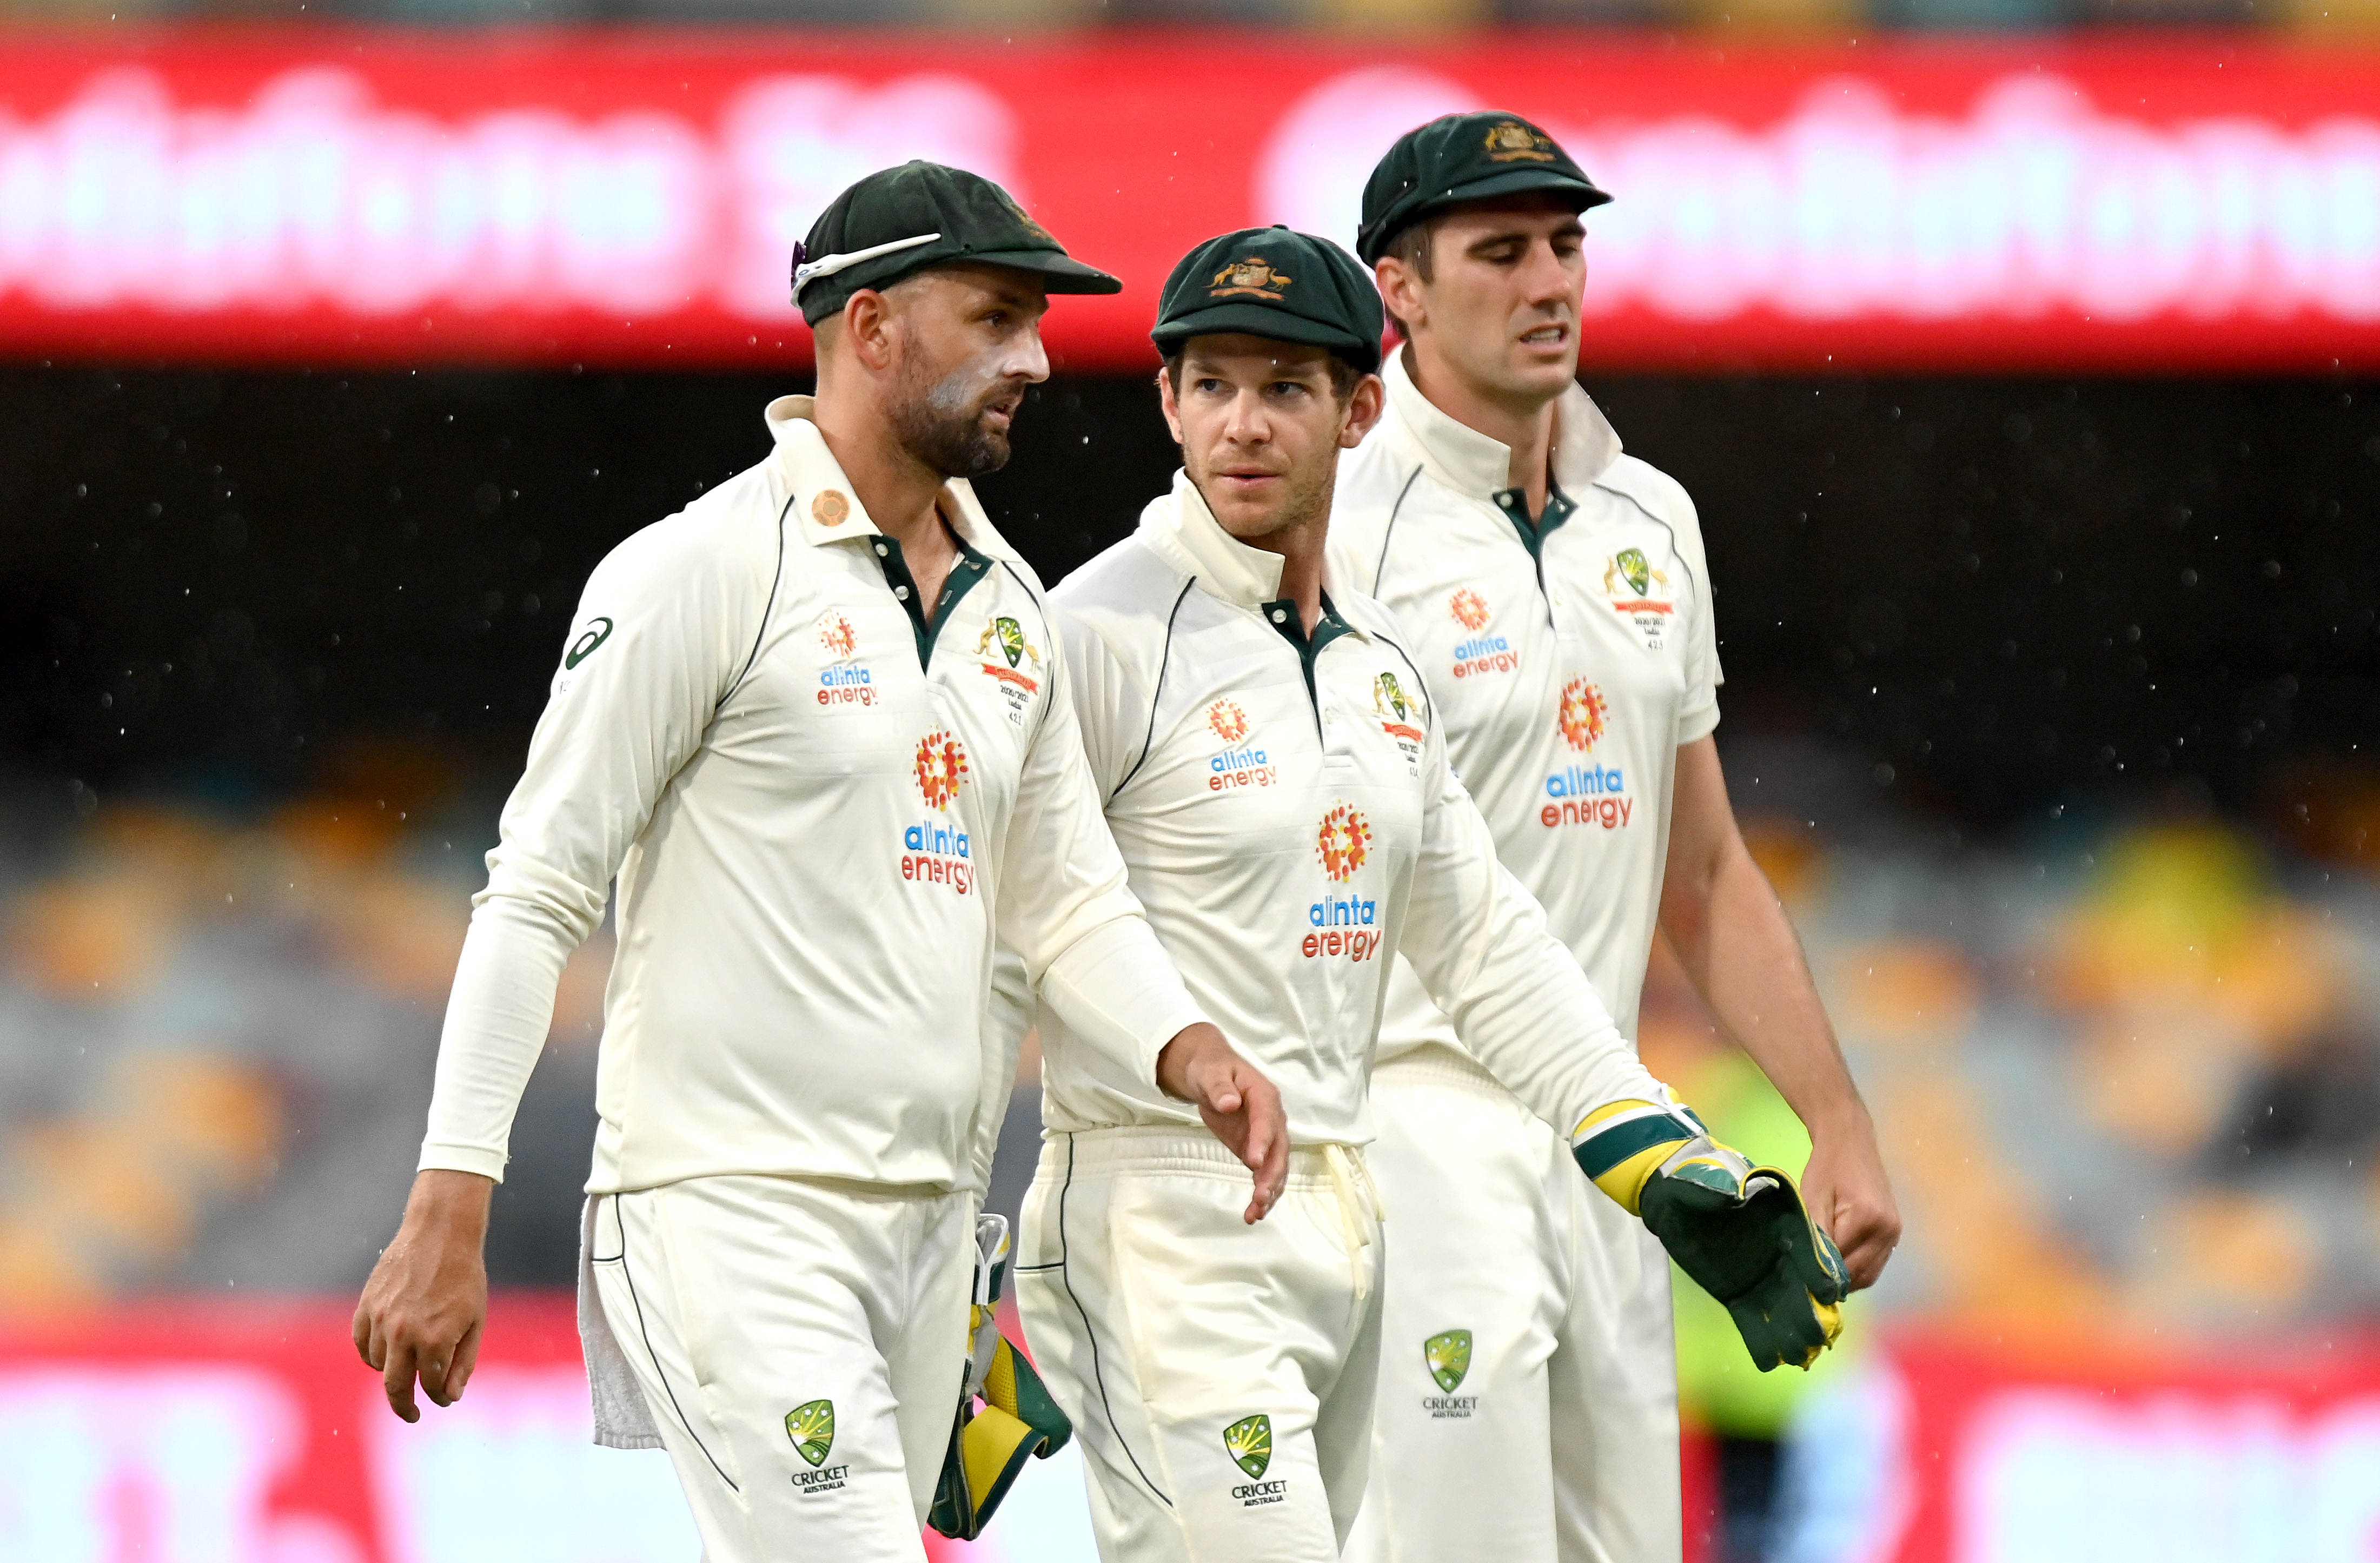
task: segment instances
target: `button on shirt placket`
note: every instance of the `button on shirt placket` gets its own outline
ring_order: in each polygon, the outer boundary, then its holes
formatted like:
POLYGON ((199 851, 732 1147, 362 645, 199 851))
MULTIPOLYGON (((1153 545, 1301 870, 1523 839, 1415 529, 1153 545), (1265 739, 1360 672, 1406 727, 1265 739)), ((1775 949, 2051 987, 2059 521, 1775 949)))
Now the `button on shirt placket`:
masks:
POLYGON ((1259 611, 1298 654, 1307 694, 1315 714, 1316 730, 1323 746, 1327 764, 1352 764, 1339 740, 1338 724, 1318 685, 1316 663, 1324 648, 1332 641, 1353 633, 1350 626, 1340 617, 1325 593, 1321 598, 1320 610, 1312 636, 1304 635, 1302 616, 1293 600, 1285 598, 1262 604, 1259 611))

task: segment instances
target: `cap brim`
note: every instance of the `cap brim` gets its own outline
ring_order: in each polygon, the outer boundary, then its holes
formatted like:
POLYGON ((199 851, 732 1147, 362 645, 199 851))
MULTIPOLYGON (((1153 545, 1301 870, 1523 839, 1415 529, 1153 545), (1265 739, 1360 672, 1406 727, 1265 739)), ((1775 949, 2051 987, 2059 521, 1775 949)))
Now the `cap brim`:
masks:
POLYGON ((979 252, 942 258, 934 264, 977 263, 1009 267, 1037 274, 1042 279, 1045 291, 1051 294, 1111 295, 1123 291, 1122 280, 1053 249, 979 252))
POLYGON ((1566 195, 1577 202, 1575 209, 1582 212, 1611 201, 1612 197, 1589 182, 1555 169, 1537 167, 1505 169, 1469 182, 1414 207, 1414 217, 1457 205, 1524 193, 1550 193, 1566 195))
POLYGON ((1366 226, 1358 237, 1358 254, 1368 263, 1376 262, 1385 251, 1387 239, 1422 217, 1460 205, 1510 196, 1533 193, 1552 193, 1567 196, 1579 212, 1610 202, 1614 197, 1579 176, 1541 165, 1507 168, 1473 180, 1434 197, 1390 209, 1383 221, 1366 226))
POLYGON ((1254 302, 1231 301, 1219 303, 1169 321, 1150 334, 1160 352, 1170 356, 1193 338, 1208 335, 1245 334, 1263 339, 1326 348, 1368 372, 1378 365, 1379 344, 1362 345, 1327 324, 1254 302))

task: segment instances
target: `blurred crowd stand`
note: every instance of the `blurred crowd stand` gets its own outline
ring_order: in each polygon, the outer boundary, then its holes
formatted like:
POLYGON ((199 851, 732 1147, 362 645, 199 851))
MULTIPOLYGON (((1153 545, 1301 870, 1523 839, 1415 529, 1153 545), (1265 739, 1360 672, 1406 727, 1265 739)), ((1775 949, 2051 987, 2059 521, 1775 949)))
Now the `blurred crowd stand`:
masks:
MULTIPOLYGON (((418 1146, 443 1003, 480 872, 485 809, 450 797, 438 779, 399 755, 355 768, 382 778, 312 794, 243 824, 190 805, 84 799, 91 814, 67 836, 19 827, 0 866, 0 1312, 70 1311, 137 1292, 337 1291, 355 1284, 394 1227, 418 1146)), ((608 933, 583 949, 565 973, 550 1055, 525 1111, 505 1204, 539 1206, 497 1266, 500 1278, 538 1278, 552 1264, 544 1207, 575 1200, 591 1135, 592 1057, 610 951, 608 933), (517 1274, 526 1244, 536 1277, 517 1274)))

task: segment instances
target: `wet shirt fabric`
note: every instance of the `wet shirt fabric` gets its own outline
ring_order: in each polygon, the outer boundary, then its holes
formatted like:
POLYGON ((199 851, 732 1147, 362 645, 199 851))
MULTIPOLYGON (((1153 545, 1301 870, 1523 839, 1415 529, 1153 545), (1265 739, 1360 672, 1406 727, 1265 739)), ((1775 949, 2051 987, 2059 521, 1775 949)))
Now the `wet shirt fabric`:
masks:
MULTIPOLYGON (((1573 385, 1558 405, 1552 493, 1539 516, 1509 483, 1509 448, 1439 411, 1415 387, 1401 351, 1385 364, 1388 412, 1361 446, 1342 458, 1330 532, 1333 577, 1378 598, 1409 641, 1442 713, 1451 762, 1492 827, 1500 854, 1536 896, 1626 1035, 1633 1040, 1665 866, 1677 748, 1716 729, 1719 670, 1704 549, 1693 503, 1676 481, 1622 451, 1617 435, 1585 393, 1573 385)), ((1456 1044, 1451 1025, 1414 973, 1398 973, 1380 1036, 1383 1059, 1456 1044)))
MULTIPOLYGON (((1075 572, 1051 594, 1092 771, 1135 891, 1199 1006, 1281 1090, 1294 1143, 1362 1145, 1372 1138, 1366 1095, 1390 954, 1402 947, 1420 984, 1453 1017, 1478 1058, 1531 1108, 1567 1133, 1603 1101, 1658 1094, 1528 894, 1497 862, 1488 827, 1451 775, 1422 673, 1378 603, 1330 591, 1311 637, 1280 590, 1281 556, 1243 545, 1222 529, 1185 476, 1145 509, 1137 532, 1075 572)), ((1115 1070, 1113 1058, 1043 1011, 1045 1121, 1052 1131, 1197 1122, 1192 1109, 1115 1070)))
POLYGON ((922 606, 895 539, 878 532, 798 396, 771 404, 771 456, 613 551, 591 576, 520 782, 506 806, 449 1003, 422 1165, 501 1176, 512 1114, 545 1036, 563 961, 600 924, 615 875, 618 943, 601 1047, 592 1193, 638 1190, 699 1176, 758 1173, 945 1189, 975 1182, 967 1144, 982 1100, 1004 1106, 1013 1058, 982 1024, 995 932, 1020 957, 1023 974, 1117 1079, 1153 1081, 1156 1051, 1197 1014, 1131 895, 1081 752, 1062 654, 1035 577, 989 524, 966 483, 952 482, 939 502, 961 550, 939 603, 922 606))

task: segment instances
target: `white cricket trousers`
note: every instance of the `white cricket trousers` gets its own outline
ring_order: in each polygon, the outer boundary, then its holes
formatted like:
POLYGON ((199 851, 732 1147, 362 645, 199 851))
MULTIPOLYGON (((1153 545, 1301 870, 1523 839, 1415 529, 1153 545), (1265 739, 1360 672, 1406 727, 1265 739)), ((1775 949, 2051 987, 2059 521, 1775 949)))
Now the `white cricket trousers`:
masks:
POLYGON ((966 1368, 968 1289, 972 1276, 974 1195, 762 1176, 714 1176, 598 1198, 589 1258, 606 1319, 634 1369, 690 1504, 709 1563, 923 1563, 921 1530, 946 1450, 966 1368))
POLYGON ((1430 1054, 1381 1065, 1373 1079, 1371 1165, 1399 1230, 1388 1274, 1372 1482, 1347 1554, 1354 1563, 1678 1563, 1682 1552, 1676 1376, 1669 1262, 1658 1241, 1582 1175, 1565 1142, 1475 1065, 1449 1055, 1430 1054))
POLYGON ((1037 1366, 1074 1424, 1085 1452, 1095 1536, 1104 1563, 1335 1563, 1361 1498, 1369 1448, 1380 1312, 1381 1206, 1359 1153, 1341 1145, 1293 1150, 1284 1195, 1261 1223, 1244 1223, 1251 1175, 1226 1148, 1201 1132, 1154 1127, 1050 1134, 1023 1213, 1016 1296, 1037 1366))

